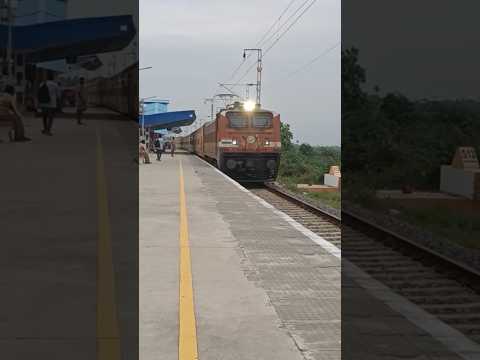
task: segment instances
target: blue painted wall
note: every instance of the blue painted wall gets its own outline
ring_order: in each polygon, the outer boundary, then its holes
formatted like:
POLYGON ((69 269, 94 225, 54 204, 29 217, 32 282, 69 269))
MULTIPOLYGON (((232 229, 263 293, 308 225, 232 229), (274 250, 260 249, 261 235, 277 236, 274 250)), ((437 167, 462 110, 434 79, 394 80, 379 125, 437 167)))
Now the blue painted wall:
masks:
POLYGON ((144 103, 145 115, 150 115, 168 112, 168 102, 166 101, 150 100, 152 101, 145 101, 144 103))

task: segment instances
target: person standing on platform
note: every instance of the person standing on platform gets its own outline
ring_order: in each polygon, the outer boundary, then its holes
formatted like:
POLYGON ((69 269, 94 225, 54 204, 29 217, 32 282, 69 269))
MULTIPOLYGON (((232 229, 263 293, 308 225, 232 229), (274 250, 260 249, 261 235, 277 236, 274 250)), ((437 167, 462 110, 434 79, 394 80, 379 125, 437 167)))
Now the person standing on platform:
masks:
POLYGON ((41 110, 43 121, 43 125, 44 127, 42 131, 43 134, 51 136, 52 135, 51 131, 56 110, 57 110, 57 102, 60 97, 58 85, 53 81, 54 77, 53 73, 49 72, 47 76, 47 80, 41 83, 37 94, 39 107, 41 110))
POLYGON ((3 93, 0 93, 0 121, 12 124, 12 129, 9 133, 10 141, 20 142, 28 141, 32 140, 24 136, 24 126, 20 112, 17 109, 15 99, 15 90, 13 86, 7 85, 5 88, 3 93))
POLYGON ((146 164, 151 164, 147 149, 145 144, 145 140, 141 140, 140 144, 139 145, 139 157, 142 158, 143 158, 143 162, 146 164))
POLYGON ((176 148, 174 141, 172 139, 170 146, 171 153, 171 157, 174 157, 175 148, 176 148))
POLYGON ((83 77, 79 79, 79 84, 76 90, 76 102, 77 124, 80 125, 85 125, 82 121, 83 117, 83 113, 86 111, 87 107, 87 97, 84 78, 83 77))
POLYGON ((161 161, 161 157, 163 150, 162 144, 159 138, 157 138, 154 143, 154 146, 157 157, 157 161, 161 161))
POLYGON ((57 107, 56 111, 60 114, 63 113, 63 91, 62 86, 60 81, 58 81, 57 84, 58 88, 57 107))

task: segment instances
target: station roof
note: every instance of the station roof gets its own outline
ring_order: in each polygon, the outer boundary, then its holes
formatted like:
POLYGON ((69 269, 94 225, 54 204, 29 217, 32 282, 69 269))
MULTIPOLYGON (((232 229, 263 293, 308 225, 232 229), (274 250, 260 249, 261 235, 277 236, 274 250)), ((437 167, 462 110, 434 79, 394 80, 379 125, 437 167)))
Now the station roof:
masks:
MULTIPOLYGON (((164 129, 191 125, 195 121, 196 117, 195 111, 191 110, 185 111, 177 111, 160 113, 154 114, 144 115, 144 126, 155 129, 164 129)), ((142 123, 142 116, 139 116, 139 123, 142 123)))
MULTIPOLYGON (((120 50, 124 48, 132 41, 136 34, 134 23, 131 15, 120 16, 73 19, 21 26, 12 26, 12 44, 15 51, 26 51, 26 61, 35 63, 92 54, 103 53, 120 50)), ((5 48, 7 43, 8 29, 7 25, 0 25, 0 49, 5 48)))

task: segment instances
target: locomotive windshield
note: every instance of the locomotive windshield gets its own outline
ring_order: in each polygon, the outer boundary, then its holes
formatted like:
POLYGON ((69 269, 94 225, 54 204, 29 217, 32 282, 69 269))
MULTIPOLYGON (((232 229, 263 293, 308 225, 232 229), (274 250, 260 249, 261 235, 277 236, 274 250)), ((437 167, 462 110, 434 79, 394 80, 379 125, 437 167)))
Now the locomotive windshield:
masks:
POLYGON ((244 128, 248 126, 248 123, 247 114, 242 112, 227 112, 227 117, 229 121, 229 127, 234 128, 244 128))
POLYGON ((256 113, 252 113, 252 127, 259 128, 266 128, 271 127, 273 115, 271 113, 267 112, 260 112, 256 113))
POLYGON ((261 128, 270 128, 272 125, 273 114, 269 112, 255 112, 251 113, 245 112, 233 112, 229 111, 226 115, 229 121, 229 128, 244 128, 248 127, 261 128))

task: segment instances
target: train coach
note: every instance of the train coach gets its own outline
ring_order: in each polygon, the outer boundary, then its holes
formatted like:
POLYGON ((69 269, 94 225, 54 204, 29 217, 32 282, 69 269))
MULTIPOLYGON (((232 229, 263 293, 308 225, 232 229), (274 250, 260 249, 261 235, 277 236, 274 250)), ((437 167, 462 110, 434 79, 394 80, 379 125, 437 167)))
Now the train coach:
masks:
POLYGON ((132 119, 138 120, 139 107, 138 96, 138 88, 139 84, 138 77, 138 63, 135 63, 114 76, 106 78, 98 78, 88 81, 86 85, 88 95, 89 103, 95 106, 99 106, 107 108, 127 116, 132 119))
POLYGON ((184 149, 192 152, 216 164, 219 169, 236 180, 244 182, 256 182, 273 181, 277 177, 280 158, 281 141, 280 128, 280 115, 267 110, 256 107, 248 112, 244 104, 237 102, 218 113, 215 120, 204 125, 191 134, 180 139, 180 146, 184 149))

